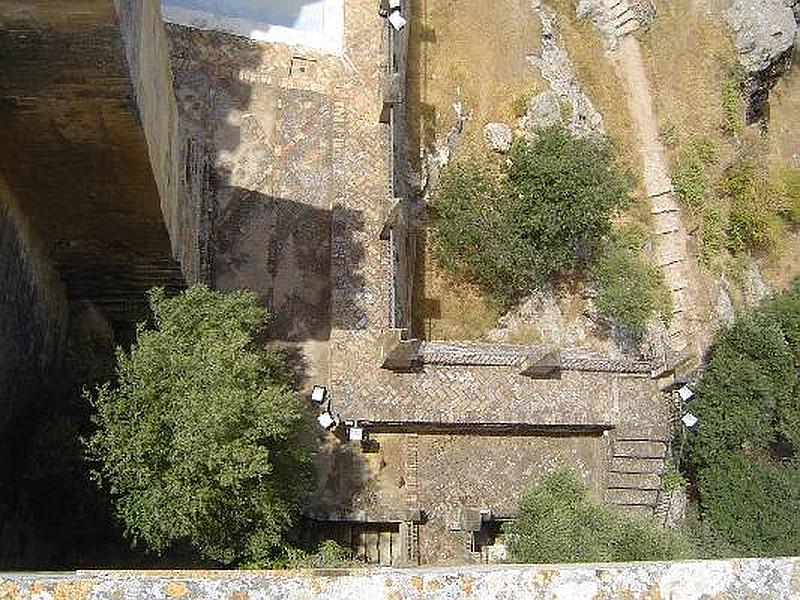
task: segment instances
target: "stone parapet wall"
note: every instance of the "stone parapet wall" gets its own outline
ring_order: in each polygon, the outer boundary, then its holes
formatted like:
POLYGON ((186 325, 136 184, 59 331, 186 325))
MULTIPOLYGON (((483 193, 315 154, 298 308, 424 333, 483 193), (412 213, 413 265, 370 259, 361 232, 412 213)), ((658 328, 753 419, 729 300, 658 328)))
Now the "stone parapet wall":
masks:
MULTIPOLYGON (((411 185, 411 169, 409 160, 406 85, 409 25, 397 31, 387 21, 386 28, 388 34, 386 75, 384 101, 389 111, 390 143, 390 191, 392 199, 398 199, 399 205, 389 241, 391 266, 390 323, 392 327, 408 328, 411 324, 414 270, 416 254, 416 240, 414 218, 414 192, 411 185)), ((410 20, 411 4, 405 1, 402 5, 403 18, 410 20)))
POLYGON ((705 561, 577 565, 485 566, 407 569, 375 568, 283 572, 233 571, 80 571, 73 573, 12 574, 0 575, 0 594, 6 600, 30 600, 35 599, 88 600, 112 598, 148 600, 181 598, 187 600, 231 598, 250 600, 271 598, 337 600, 351 599, 388 600, 474 598, 484 600, 507 598, 541 598, 571 600, 599 600, 620 598, 656 600, 674 598, 737 598, 788 599, 800 597, 800 558, 767 558, 705 561))
MULTIPOLYGON (((546 345, 536 344, 509 344, 497 343, 432 341, 421 343, 419 350, 419 359, 422 364, 438 365, 491 366, 523 367, 529 359, 545 355, 554 348, 546 345)), ((641 375, 648 375, 661 369, 656 361, 616 359, 590 351, 576 348, 564 348, 557 351, 561 370, 589 371, 641 375)))

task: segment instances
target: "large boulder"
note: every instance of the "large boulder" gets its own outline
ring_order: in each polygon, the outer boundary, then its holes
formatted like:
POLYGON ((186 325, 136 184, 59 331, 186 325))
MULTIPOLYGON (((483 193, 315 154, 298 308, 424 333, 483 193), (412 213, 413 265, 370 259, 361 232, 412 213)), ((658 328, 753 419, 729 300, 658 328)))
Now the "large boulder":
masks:
POLYGON ((526 137, 529 141, 535 139, 537 135, 537 130, 558 124, 562 124, 561 109, 558 96, 552 91, 548 90, 530 98, 528 102, 527 111, 525 115, 522 119, 522 124, 524 128, 526 137))
POLYGON ((765 117, 769 92, 777 80, 790 66, 798 29, 795 12, 800 6, 797 0, 734 0, 732 6, 725 12, 725 17, 734 34, 740 62, 745 72, 743 87, 746 103, 746 123, 753 123, 761 120, 765 117))
POLYGON ((506 153, 510 150, 513 135, 510 127, 506 123, 491 122, 484 125, 484 137, 491 150, 501 153, 506 153))

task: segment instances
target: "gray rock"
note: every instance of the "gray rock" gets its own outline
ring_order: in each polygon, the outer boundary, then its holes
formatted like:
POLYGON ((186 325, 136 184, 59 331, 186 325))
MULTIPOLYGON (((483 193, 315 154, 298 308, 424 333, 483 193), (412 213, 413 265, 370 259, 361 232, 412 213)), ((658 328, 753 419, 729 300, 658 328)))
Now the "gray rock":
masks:
POLYGON ((535 128, 553 124, 561 120, 559 99, 563 99, 571 108, 566 124, 575 134, 582 135, 603 133, 602 118, 586 94, 582 90, 572 62, 568 54, 563 40, 557 29, 557 15, 549 6, 543 5, 537 12, 542 25, 542 35, 541 50, 538 55, 529 55, 528 60, 539 69, 543 77, 550 85, 552 92, 545 92, 529 102, 528 115, 522 119, 522 125, 529 140, 535 138, 535 128), (542 117, 537 117, 541 110, 542 117))
POLYGON ((553 91, 545 91, 531 98, 528 103, 528 107, 526 115, 526 130, 533 130, 551 126, 561 123, 561 111, 558 97, 553 91))
POLYGON ((730 296, 725 288, 721 286, 715 308, 716 315, 720 322, 725 325, 731 325, 735 319, 735 313, 730 296))
POLYGON ((745 71, 746 77, 743 83, 743 90, 747 104, 746 120, 749 124, 762 120, 766 114, 765 110, 770 90, 778 79, 790 66, 798 28, 795 13, 797 6, 796 0, 735 0, 730 9, 725 12, 725 17, 735 36, 735 41, 740 63, 745 71))
POLYGON ((631 2, 631 7, 635 15, 640 28, 646 30, 650 28, 656 17, 656 7, 652 0, 640 0, 635 2, 631 2))
POLYGON ((752 262, 748 268, 744 276, 743 286, 744 290, 745 300, 748 306, 756 306, 765 298, 769 295, 771 291, 769 286, 763 278, 758 263, 752 262))
POLYGON ((484 125, 484 137, 491 150, 501 153, 507 153, 510 149, 513 137, 511 128, 506 123, 492 122, 484 125))

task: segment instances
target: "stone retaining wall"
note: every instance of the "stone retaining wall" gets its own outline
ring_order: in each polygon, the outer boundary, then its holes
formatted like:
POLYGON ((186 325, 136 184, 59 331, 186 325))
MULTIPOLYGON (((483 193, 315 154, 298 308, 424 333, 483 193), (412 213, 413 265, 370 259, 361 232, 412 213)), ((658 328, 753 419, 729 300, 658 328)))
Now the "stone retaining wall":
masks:
POLYGON ((546 598, 572 600, 596 600, 620 598, 657 600, 671 598, 773 598, 788 599, 800 597, 800 558, 772 558, 652 563, 602 564, 588 565, 486 566, 409 569, 328 570, 281 572, 167 571, 163 572, 87 571, 59 574, 22 574, 0 575, 0 596, 5 600, 79 600, 115 598, 148 600, 178 598, 187 600, 212 599, 248 600, 276 598, 381 600, 477 598, 481 600, 507 598, 546 598))

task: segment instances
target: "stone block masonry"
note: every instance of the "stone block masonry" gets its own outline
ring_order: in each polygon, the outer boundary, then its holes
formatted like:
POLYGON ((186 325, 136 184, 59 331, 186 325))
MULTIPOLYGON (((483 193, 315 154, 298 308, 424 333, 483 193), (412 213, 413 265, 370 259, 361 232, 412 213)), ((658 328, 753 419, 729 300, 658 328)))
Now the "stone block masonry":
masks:
POLYGON ((188 280, 194 279, 199 269, 195 209, 184 201, 184 168, 164 30, 157 0, 72 0, 56 3, 40 0, 11 0, 0 4, 0 145, 0 169, 32 231, 63 280, 70 300, 89 300, 105 312, 112 322, 128 323, 144 305, 144 291, 156 284, 178 289, 184 282, 178 261, 183 262, 188 280))
POLYGON ((0 434, 5 430, 13 416, 34 397, 40 388, 47 383, 58 362, 64 342, 67 317, 67 305, 65 291, 57 274, 47 260, 31 235, 24 218, 14 206, 13 198, 0 173, 0 434))
POLYGON ((556 600, 601 600, 621 598, 653 600, 715 598, 795 599, 800 597, 800 558, 730 559, 729 560, 607 564, 474 566, 418 569, 342 569, 272 572, 246 571, 84 571, 64 573, 0 575, 0 597, 10 600, 96 600, 110 598, 146 600, 176 599, 193 600, 219 599, 260 600, 269 598, 335 600, 355 599, 432 600, 466 598, 486 600, 514 598, 544 598, 556 600))

